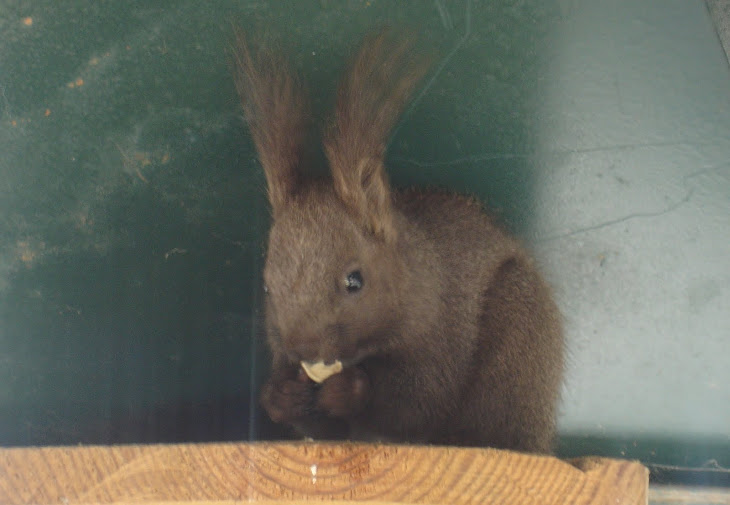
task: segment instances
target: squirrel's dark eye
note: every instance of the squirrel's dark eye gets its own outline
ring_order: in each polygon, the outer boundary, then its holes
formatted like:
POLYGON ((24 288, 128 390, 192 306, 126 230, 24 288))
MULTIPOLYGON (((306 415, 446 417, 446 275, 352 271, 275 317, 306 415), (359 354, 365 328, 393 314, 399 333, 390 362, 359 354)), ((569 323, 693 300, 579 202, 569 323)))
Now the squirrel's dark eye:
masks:
POLYGON ((358 269, 348 274, 345 280, 345 286, 348 293, 358 292, 363 286, 363 278, 361 273, 358 269))

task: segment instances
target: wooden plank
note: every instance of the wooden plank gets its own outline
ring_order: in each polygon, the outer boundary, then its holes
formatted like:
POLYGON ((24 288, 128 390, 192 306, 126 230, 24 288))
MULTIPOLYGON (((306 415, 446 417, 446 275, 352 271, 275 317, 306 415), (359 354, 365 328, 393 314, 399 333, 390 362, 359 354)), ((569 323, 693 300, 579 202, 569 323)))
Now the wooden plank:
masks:
POLYGON ((388 445, 305 443, 267 443, 231 444, 95 446, 0 449, 0 503, 5 505, 26 504, 195 504, 218 505, 256 502, 297 503, 308 501, 357 501, 375 504, 588 504, 598 503, 645 504, 647 499, 648 471, 637 462, 594 458, 574 460, 569 463, 554 458, 487 449, 388 445))

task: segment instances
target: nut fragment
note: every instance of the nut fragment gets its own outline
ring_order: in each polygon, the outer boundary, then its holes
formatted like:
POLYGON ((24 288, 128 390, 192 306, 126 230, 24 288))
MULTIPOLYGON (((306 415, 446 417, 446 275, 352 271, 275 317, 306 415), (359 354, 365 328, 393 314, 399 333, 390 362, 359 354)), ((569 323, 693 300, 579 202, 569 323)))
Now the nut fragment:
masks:
POLYGON ((326 365, 323 361, 313 362, 302 361, 301 365, 308 377, 317 383, 321 383, 331 376, 341 372, 343 368, 342 362, 336 359, 333 364, 326 365))

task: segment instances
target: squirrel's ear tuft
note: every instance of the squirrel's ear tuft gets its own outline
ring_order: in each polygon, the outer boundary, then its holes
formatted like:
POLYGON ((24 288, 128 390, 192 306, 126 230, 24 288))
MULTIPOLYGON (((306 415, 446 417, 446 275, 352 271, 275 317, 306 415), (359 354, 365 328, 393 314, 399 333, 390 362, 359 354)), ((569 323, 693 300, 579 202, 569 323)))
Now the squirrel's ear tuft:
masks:
POLYGON ((394 231, 392 212, 391 192, 384 168, 384 157, 389 135, 414 88, 428 69, 427 59, 412 52, 413 44, 410 39, 397 37, 391 30, 386 29, 366 37, 340 84, 333 118, 324 140, 325 152, 329 161, 337 194, 357 218, 372 232, 390 239, 394 231))
POLYGON ((242 102, 245 114, 266 178, 269 202, 274 216, 284 207, 291 195, 296 191, 299 181, 299 165, 309 118, 308 101, 298 78, 289 69, 286 60, 278 53, 261 47, 252 51, 242 31, 237 28, 232 52, 236 87, 242 102))

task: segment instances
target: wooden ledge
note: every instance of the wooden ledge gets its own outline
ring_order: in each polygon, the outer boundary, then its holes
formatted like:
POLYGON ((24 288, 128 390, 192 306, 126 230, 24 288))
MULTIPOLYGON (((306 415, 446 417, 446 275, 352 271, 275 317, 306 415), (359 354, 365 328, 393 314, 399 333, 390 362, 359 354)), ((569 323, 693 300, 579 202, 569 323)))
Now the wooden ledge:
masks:
POLYGON ((314 501, 343 502, 356 501, 382 505, 387 504, 646 504, 649 472, 639 463, 619 460, 588 458, 565 462, 552 457, 528 455, 490 449, 385 445, 308 443, 231 443, 219 444, 97 446, 0 449, 0 503, 4 505, 25 504, 181 504, 298 503, 314 501))

